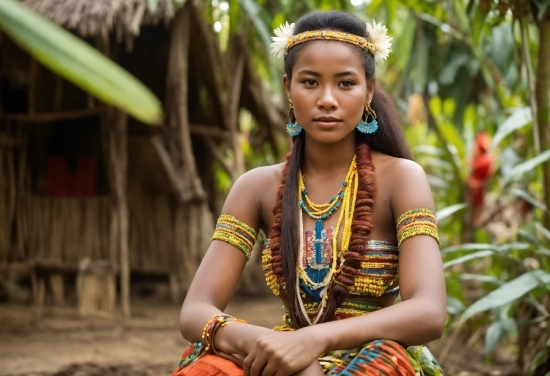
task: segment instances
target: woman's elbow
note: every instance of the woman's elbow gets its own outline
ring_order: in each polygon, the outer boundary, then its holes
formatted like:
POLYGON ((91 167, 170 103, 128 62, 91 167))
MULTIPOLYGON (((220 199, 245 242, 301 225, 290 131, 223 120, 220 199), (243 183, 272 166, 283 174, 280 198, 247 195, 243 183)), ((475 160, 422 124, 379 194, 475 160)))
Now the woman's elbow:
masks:
POLYGON ((191 329, 192 327, 192 320, 191 316, 193 315, 188 314, 186 309, 185 304, 184 304, 181 310, 179 320, 179 324, 180 332, 182 335, 186 340, 190 340, 192 337, 191 329))
POLYGON ((443 334, 446 323, 447 314, 445 306, 442 310, 441 308, 432 310, 433 311, 429 313, 428 320, 424 321, 428 324, 427 333, 429 338, 428 342, 439 339, 443 334))
POLYGON ((180 332, 184 339, 188 340, 189 336, 189 334, 186 330, 187 325, 186 325, 185 321, 180 318, 179 325, 180 332))

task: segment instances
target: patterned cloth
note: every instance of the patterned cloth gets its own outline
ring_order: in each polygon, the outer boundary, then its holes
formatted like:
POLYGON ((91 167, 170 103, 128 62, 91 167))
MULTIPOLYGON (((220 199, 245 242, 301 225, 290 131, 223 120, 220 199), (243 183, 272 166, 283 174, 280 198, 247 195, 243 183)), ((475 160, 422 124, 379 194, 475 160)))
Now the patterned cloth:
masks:
MULTIPOLYGON (((351 376, 355 375, 416 376, 444 376, 443 371, 428 349, 423 346, 412 346, 405 349, 394 341, 386 340, 374 340, 361 347, 343 351, 332 351, 318 358, 326 375, 333 375, 351 376)), ((177 368, 171 376, 244 376, 243 370, 232 362, 217 356, 204 353, 202 344, 196 343, 189 345, 184 352, 177 368)))
MULTIPOLYGON (((392 340, 374 340, 362 346, 348 350, 338 350, 329 352, 319 357, 320 362, 326 375, 340 375, 344 376, 363 375, 380 375, 395 376, 399 375, 432 376, 443 376, 444 374, 440 366, 428 349, 424 346, 412 346, 405 348, 392 340)), ((183 353, 177 369, 171 376, 208 376, 212 375, 243 376, 243 370, 230 361, 210 354, 205 354, 203 343, 190 343, 183 353)), ((362 315, 378 310, 383 308, 375 304, 359 301, 347 300, 336 310, 335 321, 362 315)), ((274 330, 281 331, 293 330, 287 310, 284 306, 285 314, 283 318, 283 325, 274 328, 274 330)), ((316 311, 318 302, 313 302, 306 305, 306 310, 316 311)))
POLYGON ((185 350, 179 365, 172 375, 173 376, 244 376, 243 370, 233 362, 212 354, 205 354, 202 348, 197 352, 199 347, 203 347, 200 343, 191 344, 186 350, 185 350), (202 351, 200 358, 196 355, 202 351), (187 357, 184 356, 188 353, 187 357))

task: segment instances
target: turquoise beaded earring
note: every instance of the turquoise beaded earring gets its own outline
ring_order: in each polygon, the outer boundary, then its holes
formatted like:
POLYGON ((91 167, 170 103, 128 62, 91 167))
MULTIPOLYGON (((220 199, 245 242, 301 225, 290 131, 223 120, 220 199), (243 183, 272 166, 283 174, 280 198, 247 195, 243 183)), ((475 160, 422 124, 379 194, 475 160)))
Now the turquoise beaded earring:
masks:
POLYGON ((366 134, 371 134, 375 133, 378 129, 378 123, 376 119, 376 113, 370 106, 370 104, 366 104, 363 116, 356 128, 359 132, 366 134), (370 115, 371 121, 367 123, 368 118, 370 115))
POLYGON ((296 120, 294 113, 292 102, 290 100, 287 110, 287 115, 289 119, 289 120, 286 126, 286 130, 289 136, 294 137, 298 136, 301 132, 303 128, 302 127, 296 120))

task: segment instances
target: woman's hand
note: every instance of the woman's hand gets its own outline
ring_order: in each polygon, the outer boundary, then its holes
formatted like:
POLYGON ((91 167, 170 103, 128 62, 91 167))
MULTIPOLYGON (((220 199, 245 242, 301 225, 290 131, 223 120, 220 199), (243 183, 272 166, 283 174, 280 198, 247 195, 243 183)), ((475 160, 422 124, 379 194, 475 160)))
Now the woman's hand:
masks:
POLYGON ((245 376, 288 376, 300 371, 309 367, 322 351, 317 343, 303 329, 291 332, 273 332, 259 337, 244 359, 242 365, 245 376))
POLYGON ((239 354, 229 354, 219 351, 218 354, 221 357, 227 360, 229 360, 236 364, 242 368, 244 360, 245 357, 243 355, 239 354))

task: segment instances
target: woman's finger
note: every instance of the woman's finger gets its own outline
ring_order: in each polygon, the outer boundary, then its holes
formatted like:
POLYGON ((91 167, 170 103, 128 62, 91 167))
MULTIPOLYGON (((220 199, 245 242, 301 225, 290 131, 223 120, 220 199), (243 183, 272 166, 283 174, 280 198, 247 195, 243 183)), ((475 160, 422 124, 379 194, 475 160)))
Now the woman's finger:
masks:
POLYGON ((245 372, 245 376, 258 376, 262 375, 262 371, 264 368, 266 364, 262 357, 252 357, 252 360, 249 354, 245 360, 244 364, 243 369, 245 372), (247 367, 248 369, 248 375, 247 372, 247 367))
POLYGON ((265 365, 261 371, 261 376, 271 376, 275 375, 277 370, 276 367, 271 366, 269 363, 265 365))

